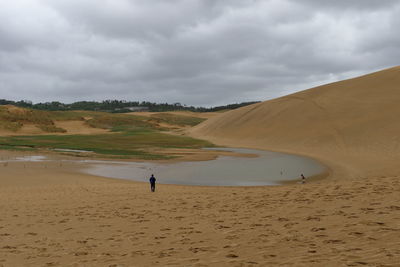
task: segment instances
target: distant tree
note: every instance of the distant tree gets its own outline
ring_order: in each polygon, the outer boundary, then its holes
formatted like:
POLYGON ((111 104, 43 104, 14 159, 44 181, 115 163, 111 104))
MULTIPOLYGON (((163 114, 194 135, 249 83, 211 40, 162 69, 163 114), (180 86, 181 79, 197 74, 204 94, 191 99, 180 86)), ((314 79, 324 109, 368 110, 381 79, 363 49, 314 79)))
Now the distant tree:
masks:
POLYGON ((26 108, 55 111, 72 110, 100 111, 109 112, 132 112, 127 108, 134 107, 147 107, 149 111, 156 112, 183 110, 198 112, 211 112, 229 109, 234 109, 260 102, 258 101, 238 103, 214 107, 208 108, 183 105, 178 102, 172 104, 164 103, 154 103, 146 101, 138 102, 140 101, 111 100, 105 100, 101 102, 93 101, 80 101, 69 104, 65 104, 57 101, 33 104, 32 102, 27 100, 13 101, 4 99, 0 99, 0 105, 13 105, 26 108))

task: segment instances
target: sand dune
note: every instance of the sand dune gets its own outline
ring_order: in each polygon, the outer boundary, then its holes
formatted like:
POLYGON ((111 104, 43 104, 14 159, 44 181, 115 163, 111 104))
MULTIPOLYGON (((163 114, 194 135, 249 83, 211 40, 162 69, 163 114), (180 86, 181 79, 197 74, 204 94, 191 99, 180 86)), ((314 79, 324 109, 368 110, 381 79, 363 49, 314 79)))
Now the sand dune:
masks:
POLYGON ((110 133, 110 131, 106 129, 97 128, 91 127, 88 125, 83 121, 55 121, 56 126, 66 130, 66 133, 62 133, 65 134, 83 134, 85 135, 110 133))
POLYGON ((33 124, 25 124, 17 131, 13 131, 5 129, 1 129, 0 127, 0 136, 9 136, 28 135, 35 135, 46 134, 45 132, 37 127, 33 124))
POLYGON ((111 132, 105 129, 95 128, 86 125, 84 121, 55 121, 55 126, 63 129, 67 131, 63 133, 52 133, 46 132, 42 130, 35 125, 34 124, 26 123, 17 131, 12 131, 4 129, 0 129, 0 136, 12 136, 35 135, 50 135, 48 134, 57 135, 82 134, 100 134, 109 133, 111 132))
POLYGON ((276 150, 308 155, 322 161, 332 169, 332 177, 341 178, 346 177, 378 175, 395 175, 400 173, 400 108, 400 66, 356 78, 329 84, 261 103, 256 104, 224 113, 203 123, 191 130, 192 135, 208 139, 219 144, 276 150))

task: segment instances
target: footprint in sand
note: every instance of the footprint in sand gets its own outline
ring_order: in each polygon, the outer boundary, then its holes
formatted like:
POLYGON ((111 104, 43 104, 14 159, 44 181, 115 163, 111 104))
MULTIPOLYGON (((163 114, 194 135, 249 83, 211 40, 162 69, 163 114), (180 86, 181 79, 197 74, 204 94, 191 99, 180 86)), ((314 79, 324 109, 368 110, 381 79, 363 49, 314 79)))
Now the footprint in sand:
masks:
POLYGON ((17 247, 7 245, 5 246, 1 247, 4 249, 16 249, 17 247))
POLYGON ((74 256, 83 256, 88 255, 88 252, 84 251, 79 251, 81 252, 76 252, 75 251, 74 256))
POLYGON ((29 232, 25 234, 28 235, 35 236, 39 234, 33 232, 29 232))
POLYGON ((311 229, 312 232, 325 231, 326 229, 327 228, 319 227, 321 228, 315 227, 311 229))
POLYGON ((365 234, 361 232, 352 232, 348 234, 350 235, 357 236, 361 236, 365 234))
POLYGON ((341 240, 333 239, 329 240, 325 240, 324 243, 329 244, 344 244, 347 243, 341 240))

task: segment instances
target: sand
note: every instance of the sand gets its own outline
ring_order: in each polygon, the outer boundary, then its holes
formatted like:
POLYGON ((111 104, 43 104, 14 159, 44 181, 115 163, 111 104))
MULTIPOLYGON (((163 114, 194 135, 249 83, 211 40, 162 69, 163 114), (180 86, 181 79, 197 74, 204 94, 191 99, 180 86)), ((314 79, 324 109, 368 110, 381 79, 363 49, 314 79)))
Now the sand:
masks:
POLYGON ((55 123, 56 127, 59 127, 66 130, 65 135, 76 134, 88 135, 97 134, 101 134, 110 133, 109 129, 104 129, 91 127, 84 122, 86 121, 56 121, 55 123))
POLYGON ((41 163, 31 163, 23 169, 23 163, 11 163, 7 166, 1 166, 0 211, 0 266, 278 266, 395 266, 400 260, 400 193, 400 183, 398 177, 375 177, 336 182, 327 180, 323 182, 273 187, 196 187, 165 185, 157 185, 157 193, 150 193, 147 184, 93 177, 76 173, 77 166, 45 165, 41 163), (5 182, 4 177, 14 177, 5 182))
POLYGON ((33 124, 30 124, 26 123, 17 131, 13 131, 6 129, 0 128, 0 136, 14 136, 21 135, 19 136, 28 135, 36 135, 45 134, 45 132, 40 129, 33 124))
MULTIPOLYGON (((77 165, 69 164, 19 163, 0 164, 0 266, 400 266, 400 172, 398 146, 399 91, 400 68, 393 68, 379 73, 310 90, 301 93, 224 113, 205 122, 192 131, 192 135, 204 137, 220 144, 285 151, 312 156, 326 164, 332 171, 328 178, 312 183, 267 187, 204 187, 169 185, 157 185, 157 193, 150 193, 149 184, 102 178, 81 174, 77 165)), ((10 152, 3 152, 2 157, 11 156, 10 152)))
POLYGON ((111 133, 109 130, 105 129, 96 128, 88 126, 84 121, 55 121, 55 126, 66 130, 66 132, 60 133, 59 132, 53 133, 46 132, 42 130, 35 125, 30 123, 26 123, 17 131, 13 131, 5 129, 0 129, 0 136, 13 136, 36 135, 65 135, 78 134, 85 135, 100 134, 111 133))

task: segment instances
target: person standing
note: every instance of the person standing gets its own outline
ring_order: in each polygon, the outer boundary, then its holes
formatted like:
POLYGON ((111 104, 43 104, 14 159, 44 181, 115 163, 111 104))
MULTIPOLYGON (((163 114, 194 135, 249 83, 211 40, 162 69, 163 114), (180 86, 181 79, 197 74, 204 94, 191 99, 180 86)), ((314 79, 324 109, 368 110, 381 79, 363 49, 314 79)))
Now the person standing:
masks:
POLYGON ((156 179, 153 174, 152 174, 149 180, 150 182, 151 188, 151 192, 155 192, 155 189, 156 179))
POLYGON ((301 183, 304 184, 306 183, 306 179, 304 175, 302 173, 301 175, 301 180, 302 178, 301 183))

